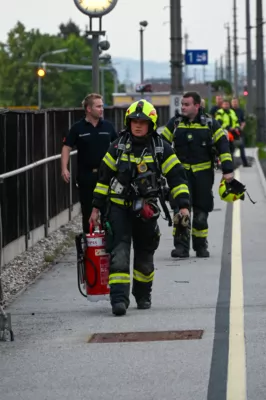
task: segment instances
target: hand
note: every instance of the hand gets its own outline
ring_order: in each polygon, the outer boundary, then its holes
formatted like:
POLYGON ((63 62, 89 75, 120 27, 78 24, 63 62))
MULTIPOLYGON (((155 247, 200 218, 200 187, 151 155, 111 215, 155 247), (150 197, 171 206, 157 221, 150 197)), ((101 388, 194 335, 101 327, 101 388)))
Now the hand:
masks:
POLYGON ((181 208, 179 211, 180 215, 185 216, 190 216, 190 213, 188 209, 186 208, 181 208))
POLYGON ((69 173, 68 169, 64 169, 63 171, 62 169, 61 175, 63 179, 66 183, 69 183, 70 179, 70 171, 69 173))
POLYGON ((227 182, 229 182, 233 180, 234 178, 234 173, 232 172, 233 173, 223 174, 223 179, 227 182))
POLYGON ((94 227, 99 225, 100 223, 100 213, 99 209, 95 208, 93 208, 92 211, 91 215, 89 219, 89 224, 92 224, 94 227))

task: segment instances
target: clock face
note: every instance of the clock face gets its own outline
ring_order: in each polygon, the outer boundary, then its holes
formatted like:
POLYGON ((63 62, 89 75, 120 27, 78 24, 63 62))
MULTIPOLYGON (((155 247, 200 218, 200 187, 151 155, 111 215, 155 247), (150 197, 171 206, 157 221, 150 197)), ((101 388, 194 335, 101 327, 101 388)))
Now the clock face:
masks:
POLYGON ((114 8, 117 3, 118 0, 74 0, 74 2, 78 9, 85 14, 92 17, 99 17, 108 13, 114 8))

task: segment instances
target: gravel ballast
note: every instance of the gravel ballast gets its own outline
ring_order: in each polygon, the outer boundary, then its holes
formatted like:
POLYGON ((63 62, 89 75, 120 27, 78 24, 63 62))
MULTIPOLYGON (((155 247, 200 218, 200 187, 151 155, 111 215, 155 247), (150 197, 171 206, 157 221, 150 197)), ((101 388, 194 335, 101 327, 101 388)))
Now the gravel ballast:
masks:
POLYGON ((14 298, 24 289, 30 284, 35 281, 37 277, 63 255, 68 248, 75 245, 75 235, 82 232, 82 220, 81 215, 79 215, 65 225, 53 232, 46 238, 42 239, 31 248, 24 252, 2 267, 2 273, 0 277, 2 282, 2 286, 4 297, 3 303, 4 307, 11 303, 14 298))

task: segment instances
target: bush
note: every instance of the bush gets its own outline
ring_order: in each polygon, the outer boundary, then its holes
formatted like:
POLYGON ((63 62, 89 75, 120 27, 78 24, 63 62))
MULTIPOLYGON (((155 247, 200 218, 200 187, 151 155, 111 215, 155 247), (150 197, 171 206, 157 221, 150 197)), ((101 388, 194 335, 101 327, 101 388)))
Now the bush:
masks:
POLYGON ((245 145, 247 147, 256 147, 257 129, 257 119, 255 115, 253 114, 249 114, 247 115, 246 116, 246 125, 244 129, 245 145))

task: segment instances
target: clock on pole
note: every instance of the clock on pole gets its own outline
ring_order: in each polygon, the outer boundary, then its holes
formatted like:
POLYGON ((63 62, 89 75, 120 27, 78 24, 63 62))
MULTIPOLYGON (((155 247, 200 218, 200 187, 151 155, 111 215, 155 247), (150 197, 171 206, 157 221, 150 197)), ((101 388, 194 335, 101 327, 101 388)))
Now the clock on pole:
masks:
POLYGON ((112 11, 117 4, 118 0, 74 0, 74 3, 80 12, 84 13, 86 15, 90 18, 90 27, 89 31, 86 31, 87 35, 92 37, 92 91, 98 93, 99 91, 99 60, 100 50, 107 50, 110 46, 109 42, 105 41, 99 43, 99 37, 105 35, 105 31, 102 30, 102 17, 112 11), (97 30, 93 30, 92 23, 93 19, 98 19, 99 25, 97 30), (101 47, 101 43, 103 44, 101 47))
POLYGON ((118 0, 74 0, 74 2, 79 10, 85 14, 91 17, 102 17, 102 16, 107 14, 114 8, 117 3, 118 0))

